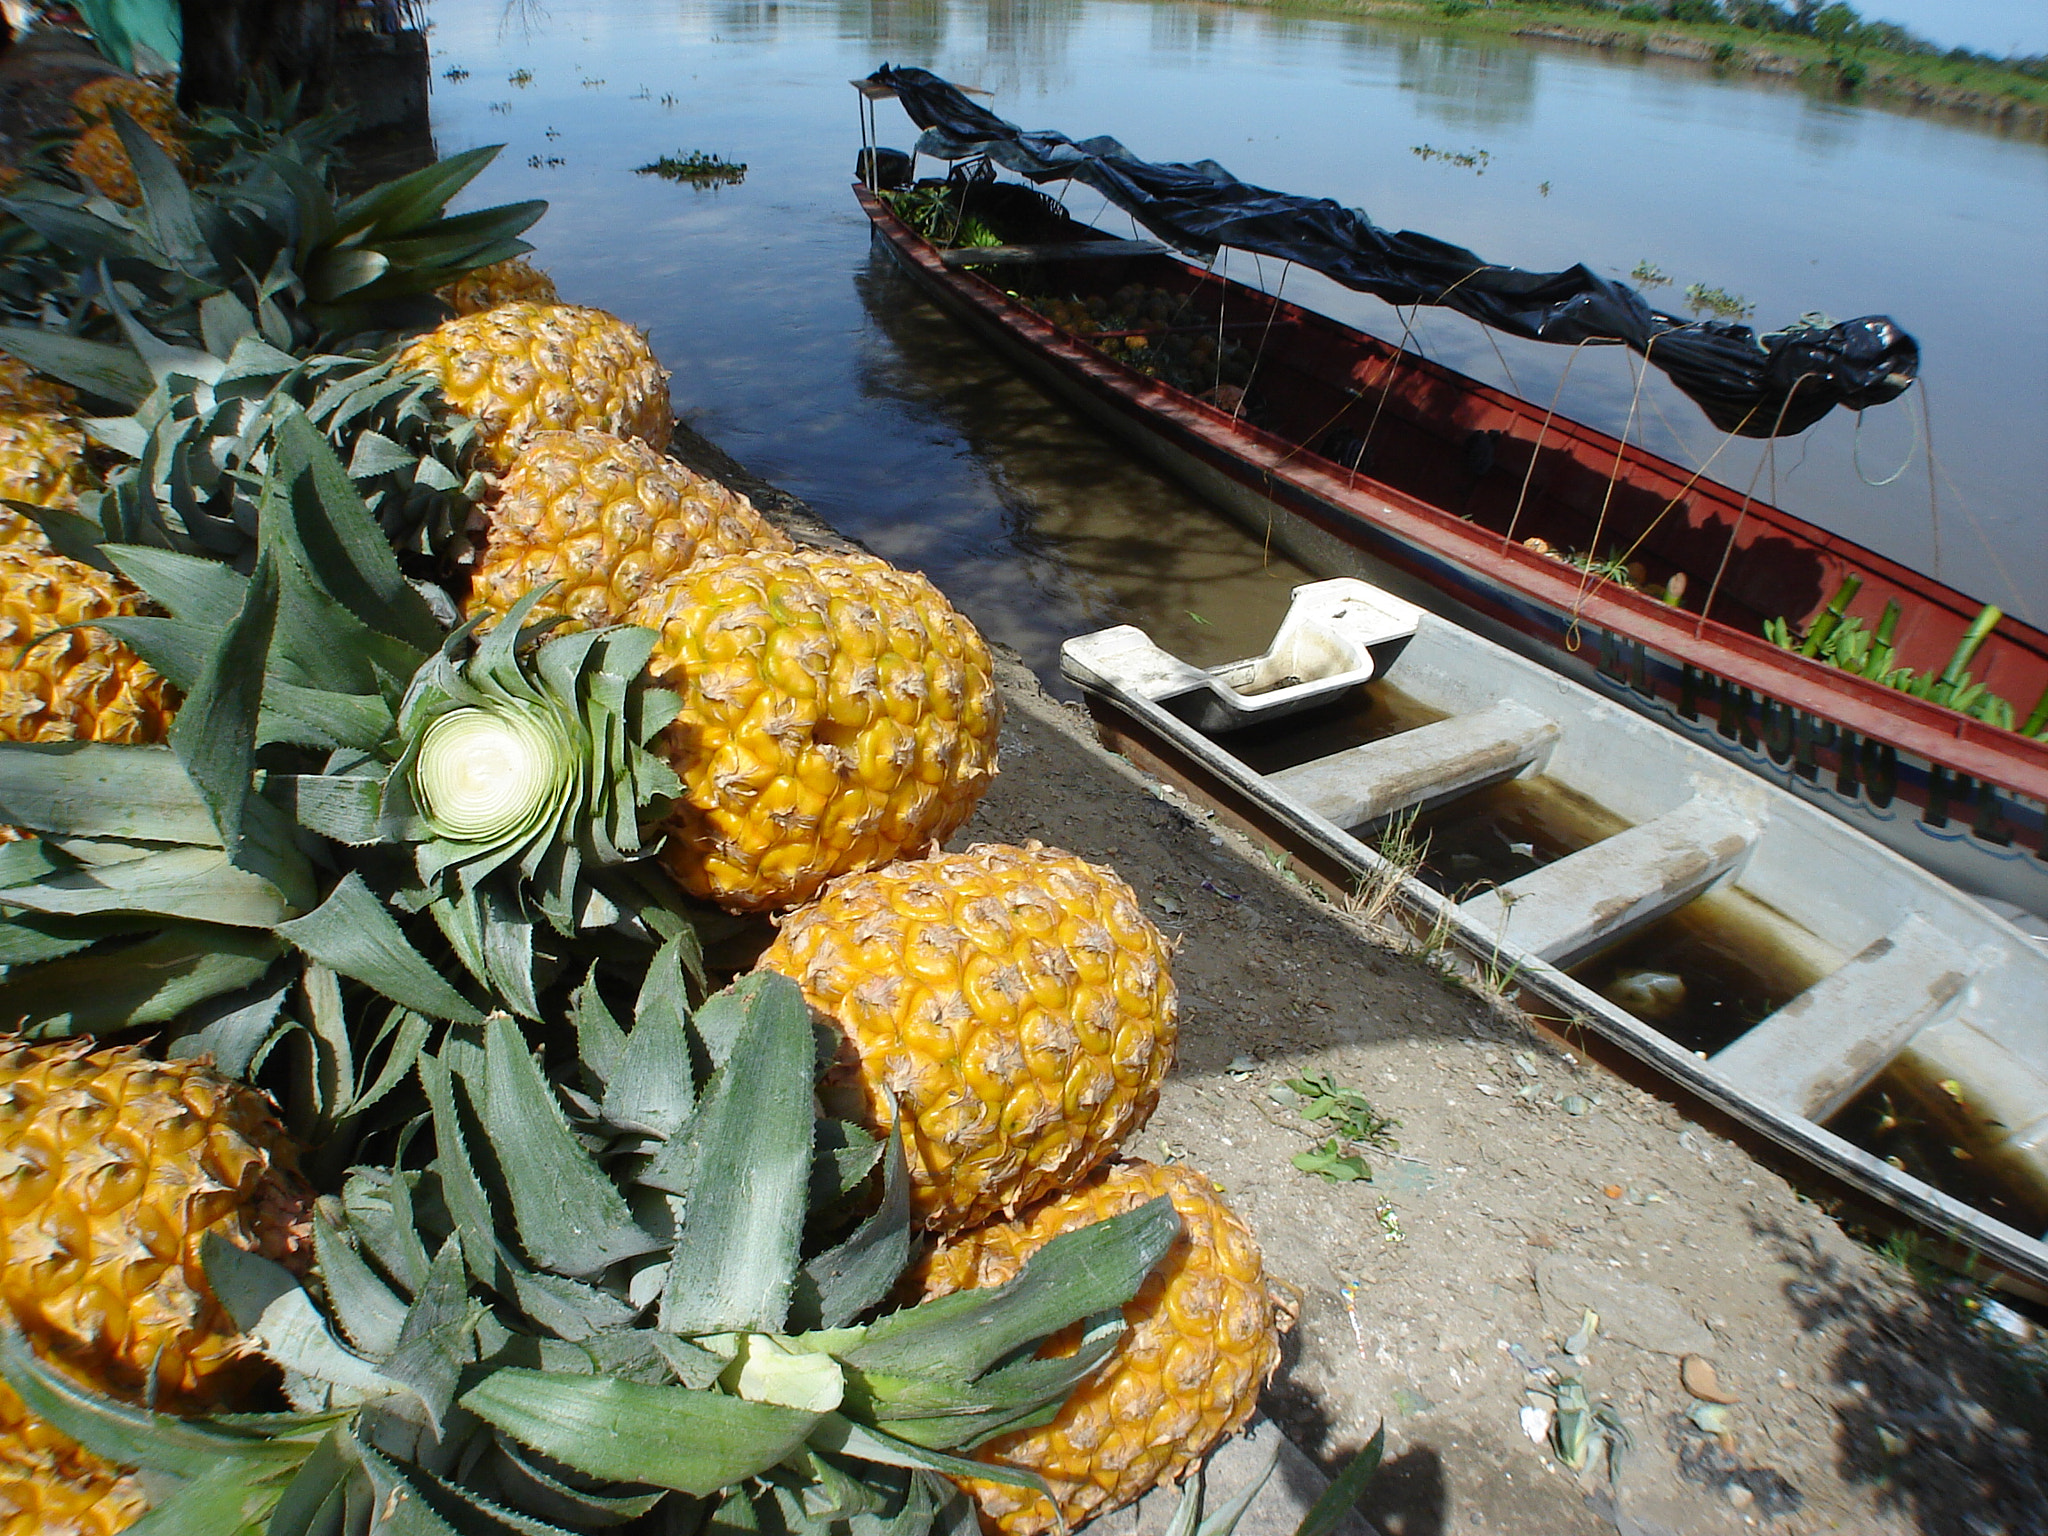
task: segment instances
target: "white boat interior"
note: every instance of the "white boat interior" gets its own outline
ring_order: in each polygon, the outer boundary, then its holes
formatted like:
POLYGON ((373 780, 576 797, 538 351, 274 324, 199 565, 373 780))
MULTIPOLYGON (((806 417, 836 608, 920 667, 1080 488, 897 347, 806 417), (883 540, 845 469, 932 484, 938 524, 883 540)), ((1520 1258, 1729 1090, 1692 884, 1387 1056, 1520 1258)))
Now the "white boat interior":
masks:
POLYGON ((1072 639, 1062 650, 1065 675, 1362 880, 1401 875, 1401 904, 1524 991, 1615 1039, 1677 1081, 1814 1162, 2040 1283, 2048 1284, 2048 1242, 1989 1213, 1983 1200, 1849 1140, 1840 1118, 1876 1085, 1911 1079, 1951 1117, 1978 1173, 2023 1193, 2004 1213, 2048 1209, 2048 950, 1985 906, 1831 817, 1656 724, 1364 581, 1346 578, 1298 587, 1293 610, 1266 655, 1207 670, 1179 661, 1128 625, 1072 639), (1671 978, 1651 972, 1599 979, 1597 961, 1676 913, 1741 908, 1745 933, 1764 935, 1798 985, 1759 1016, 1738 1018, 1713 1038, 1688 1036, 1666 1017, 1671 978), (1452 883, 1389 864, 1387 831, 1421 814, 1448 830, 1477 798, 1507 783, 1555 795, 1586 812, 1583 844, 1540 851, 1523 842, 1505 878, 1452 883), (1348 695, 1381 712, 1383 728, 1294 762, 1270 749, 1291 727, 1348 695))

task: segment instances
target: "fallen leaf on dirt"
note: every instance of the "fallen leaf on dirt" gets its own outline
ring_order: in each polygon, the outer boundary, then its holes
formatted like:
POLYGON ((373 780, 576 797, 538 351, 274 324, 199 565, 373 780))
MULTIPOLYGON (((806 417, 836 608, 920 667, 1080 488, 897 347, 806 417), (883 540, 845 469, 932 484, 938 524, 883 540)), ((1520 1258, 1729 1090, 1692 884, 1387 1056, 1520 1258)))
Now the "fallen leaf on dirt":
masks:
POLYGON ((1712 1363, 1703 1356, 1691 1354, 1684 1357, 1681 1363, 1681 1381, 1686 1391, 1692 1396, 1705 1402, 1719 1404, 1733 1404, 1740 1401, 1740 1396, 1729 1391, 1719 1383, 1717 1372, 1712 1363))

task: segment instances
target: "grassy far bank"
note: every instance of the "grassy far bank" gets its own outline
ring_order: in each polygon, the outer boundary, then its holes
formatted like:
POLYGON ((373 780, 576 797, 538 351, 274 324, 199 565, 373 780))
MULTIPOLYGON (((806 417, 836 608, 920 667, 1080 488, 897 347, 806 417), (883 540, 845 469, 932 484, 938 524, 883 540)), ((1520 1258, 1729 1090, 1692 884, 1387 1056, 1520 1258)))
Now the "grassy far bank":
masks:
POLYGON ((1763 0, 1670 0, 1617 4, 1609 0, 1222 0, 1226 3, 1321 13, 1425 21, 1450 28, 1568 42, 1698 60, 1720 69, 1802 78, 1847 97, 1899 99, 2002 118, 2014 126, 2048 133, 2048 56, 1995 58, 1965 49, 1943 50, 1888 22, 1867 22, 1847 3, 1818 4, 1805 0, 1789 8, 1763 0))

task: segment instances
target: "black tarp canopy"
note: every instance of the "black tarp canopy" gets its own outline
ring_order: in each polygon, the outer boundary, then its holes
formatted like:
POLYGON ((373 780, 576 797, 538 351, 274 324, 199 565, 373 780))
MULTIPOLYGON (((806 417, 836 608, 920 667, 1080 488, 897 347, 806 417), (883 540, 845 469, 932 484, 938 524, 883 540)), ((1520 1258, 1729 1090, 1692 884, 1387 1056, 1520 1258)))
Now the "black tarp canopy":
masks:
POLYGON ((1216 162, 1158 163, 1141 160, 1110 136, 1075 141, 1053 130, 1024 131, 972 102, 958 88, 923 69, 882 66, 865 83, 895 94, 922 133, 916 151, 949 162, 981 156, 1035 183, 1071 180, 1093 188, 1167 244, 1204 261, 1226 246, 1297 262, 1392 304, 1442 306, 1512 335, 1545 342, 1626 344, 1666 374, 1721 429, 1753 438, 1800 433, 1839 404, 1857 410, 1892 400, 1912 384, 1918 365, 1918 344, 1887 316, 1869 316, 1833 324, 1811 316, 1762 335, 1746 325, 1722 320, 1685 320, 1653 308, 1638 290, 1577 265, 1560 272, 1533 272, 1489 263, 1473 252, 1421 233, 1384 231, 1358 209, 1242 183, 1216 162))

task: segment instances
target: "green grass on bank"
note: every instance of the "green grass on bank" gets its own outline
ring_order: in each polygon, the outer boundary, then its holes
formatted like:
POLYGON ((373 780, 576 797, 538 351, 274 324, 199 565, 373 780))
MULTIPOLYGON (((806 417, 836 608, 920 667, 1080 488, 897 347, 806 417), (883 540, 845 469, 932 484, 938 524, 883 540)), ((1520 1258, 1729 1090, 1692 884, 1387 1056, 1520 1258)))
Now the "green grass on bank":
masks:
POLYGON ((2048 131, 2048 56, 2000 59, 1962 49, 1945 52, 1890 23, 1866 22, 1846 3, 1784 7, 1767 0, 1685 0, 1619 4, 1607 0, 1221 0, 1225 3, 1295 11, 1421 21, 1458 30, 1515 35, 1537 28, 1572 33, 1581 41, 1645 52, 1705 52, 1702 61, 1724 70, 1790 74, 1847 97, 1896 98, 2002 117, 2017 125, 2048 131))

